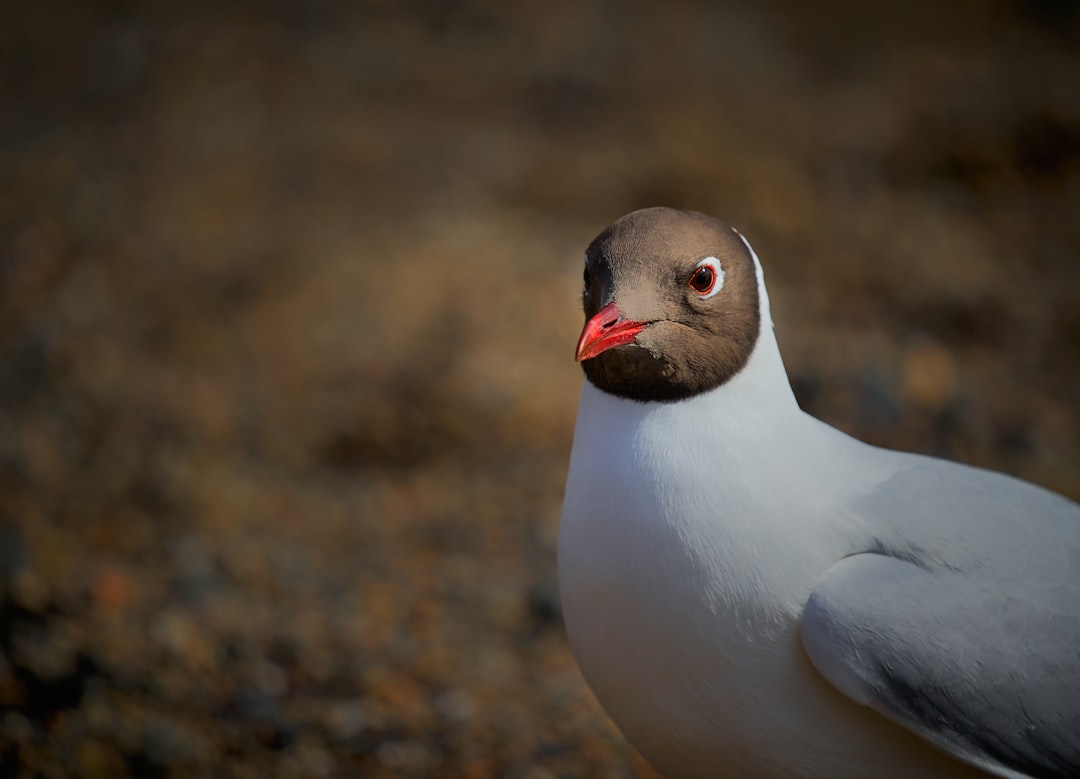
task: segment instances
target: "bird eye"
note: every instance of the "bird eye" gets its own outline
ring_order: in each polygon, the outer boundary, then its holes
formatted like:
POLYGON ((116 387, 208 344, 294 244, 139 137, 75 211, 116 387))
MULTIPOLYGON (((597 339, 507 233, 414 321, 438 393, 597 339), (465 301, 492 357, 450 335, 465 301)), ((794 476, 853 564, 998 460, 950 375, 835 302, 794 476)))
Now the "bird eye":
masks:
POLYGON ((706 294, 711 290, 715 282, 715 275, 712 269, 708 266, 703 266, 696 270, 690 280, 690 286, 696 291, 701 294, 706 294))
POLYGON ((712 297, 723 287, 724 273, 716 257, 708 257, 699 262, 690 278, 689 285, 699 296, 705 298, 712 297))

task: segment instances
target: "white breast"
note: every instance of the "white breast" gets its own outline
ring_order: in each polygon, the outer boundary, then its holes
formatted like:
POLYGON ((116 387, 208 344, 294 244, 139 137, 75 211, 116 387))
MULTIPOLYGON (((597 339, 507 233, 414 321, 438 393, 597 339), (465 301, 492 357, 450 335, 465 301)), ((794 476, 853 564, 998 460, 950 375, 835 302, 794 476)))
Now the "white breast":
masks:
POLYGON ((811 668, 798 640, 798 617, 813 585, 830 565, 869 537, 856 518, 838 514, 852 496, 850 485, 874 485, 895 471, 895 454, 861 444, 803 414, 794 404, 770 329, 745 371, 715 391, 674 404, 640 403, 608 396, 586 383, 582 392, 559 539, 559 576, 564 615, 571 647, 590 686, 619 727, 653 764, 670 776, 884 776, 882 765, 903 766, 905 776, 933 776, 953 765, 911 735, 842 697, 811 668))

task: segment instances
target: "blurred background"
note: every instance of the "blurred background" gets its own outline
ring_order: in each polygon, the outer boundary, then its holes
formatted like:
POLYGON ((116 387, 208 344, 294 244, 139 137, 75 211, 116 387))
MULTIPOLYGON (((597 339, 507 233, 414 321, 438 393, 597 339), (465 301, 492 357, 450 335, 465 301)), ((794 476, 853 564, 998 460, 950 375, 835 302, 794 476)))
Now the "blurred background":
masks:
POLYGON ((802 406, 863 439, 995 467, 1080 498, 1080 5, 1064 0, 881 4, 846 2, 375 2, 108 3, 3 3, 0 23, 0 775, 24 777, 644 777, 650 772, 608 722, 581 680, 562 635, 553 552, 580 377, 571 355, 582 320, 578 302, 582 249, 604 225, 635 207, 664 204, 721 215, 751 238, 766 267, 780 343, 802 406))

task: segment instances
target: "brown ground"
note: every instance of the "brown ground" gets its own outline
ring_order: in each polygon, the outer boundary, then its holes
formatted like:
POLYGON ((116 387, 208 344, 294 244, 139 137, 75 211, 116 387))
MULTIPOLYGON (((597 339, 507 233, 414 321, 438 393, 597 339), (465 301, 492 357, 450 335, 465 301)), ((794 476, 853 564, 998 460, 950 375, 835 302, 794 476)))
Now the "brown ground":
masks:
POLYGON ((1068 1, 898 4, 776 2, 719 7, 713 3, 384 3, 165 4, 145 13, 129 3, 3 4, 0 26, 0 777, 645 776, 649 772, 607 721, 576 672, 561 629, 553 556, 580 372, 570 358, 581 319, 577 301, 582 247, 611 219, 639 205, 670 204, 723 215, 749 235, 766 264, 781 344, 803 406, 866 439, 998 467, 1080 498, 1080 15, 1068 1))

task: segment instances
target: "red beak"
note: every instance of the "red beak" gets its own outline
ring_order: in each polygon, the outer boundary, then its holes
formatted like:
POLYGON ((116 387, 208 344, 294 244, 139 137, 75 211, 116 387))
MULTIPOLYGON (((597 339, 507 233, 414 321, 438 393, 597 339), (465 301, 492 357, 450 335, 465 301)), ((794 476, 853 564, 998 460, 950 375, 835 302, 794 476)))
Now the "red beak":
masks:
POLYGON ((579 339, 576 351, 576 362, 593 358, 605 351, 614 347, 634 342, 636 336, 647 327, 648 323, 639 322, 625 319, 618 309, 616 303, 611 302, 587 321, 579 339))

